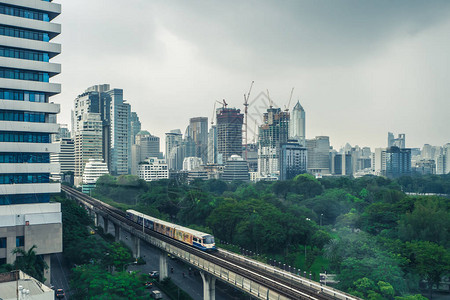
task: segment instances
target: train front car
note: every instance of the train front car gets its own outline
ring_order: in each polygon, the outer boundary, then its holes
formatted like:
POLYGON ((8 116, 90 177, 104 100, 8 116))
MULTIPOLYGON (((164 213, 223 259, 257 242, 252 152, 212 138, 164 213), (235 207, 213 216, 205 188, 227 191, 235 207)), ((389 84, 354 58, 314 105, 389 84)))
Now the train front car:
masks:
POLYGON ((202 248, 202 250, 207 251, 216 251, 217 249, 215 245, 214 237, 212 235, 206 234, 202 236, 201 244, 202 248))

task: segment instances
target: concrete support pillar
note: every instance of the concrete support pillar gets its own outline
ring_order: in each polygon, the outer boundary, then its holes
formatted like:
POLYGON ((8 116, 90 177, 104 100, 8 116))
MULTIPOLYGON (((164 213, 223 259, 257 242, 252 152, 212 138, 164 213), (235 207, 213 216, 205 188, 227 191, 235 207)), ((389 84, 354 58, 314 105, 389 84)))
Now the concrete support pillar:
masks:
POLYGON ((48 269, 44 270, 44 276, 46 279, 46 281, 44 283, 45 285, 50 286, 51 284, 51 255, 47 254, 48 255, 43 255, 43 258, 46 263, 48 267, 48 269))
POLYGON ((200 274, 202 278, 203 282, 203 299, 206 300, 215 300, 215 284, 216 278, 208 273, 201 271, 200 270, 200 274))
POLYGON ((108 233, 109 223, 109 219, 108 221, 107 217, 103 216, 104 228, 104 233, 106 234, 108 233))
POLYGON ((98 221, 99 216, 98 213, 93 212, 93 216, 92 214, 94 220, 94 224, 96 228, 97 227, 99 226, 98 221))
POLYGON ((120 242, 121 238, 121 230, 119 225, 115 224, 114 223, 114 227, 115 235, 114 233, 115 238, 115 242, 120 242))
POLYGON ((160 280, 165 279, 163 278, 168 277, 168 268, 167 257, 167 253, 162 251, 161 251, 159 259, 159 271, 160 275, 159 276, 160 280))
POLYGON ((133 245, 132 249, 134 257, 137 259, 139 256, 140 258, 140 239, 137 237, 133 235, 131 235, 131 237, 133 245))

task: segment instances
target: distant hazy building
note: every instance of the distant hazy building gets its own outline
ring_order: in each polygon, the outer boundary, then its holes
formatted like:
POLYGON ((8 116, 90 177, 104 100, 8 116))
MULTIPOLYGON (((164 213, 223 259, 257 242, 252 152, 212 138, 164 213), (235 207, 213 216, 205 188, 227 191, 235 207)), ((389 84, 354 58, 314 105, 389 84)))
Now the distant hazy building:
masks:
POLYGON ((333 166, 334 164, 334 170, 333 174, 336 175, 341 175, 350 176, 353 174, 352 159, 352 155, 351 153, 347 153, 345 154, 336 154, 334 157, 334 161, 333 166))
POLYGON ((289 128, 289 138, 292 139, 296 139, 299 143, 301 145, 305 147, 306 146, 305 121, 305 112, 303 108, 298 101, 292 110, 290 115, 289 128))
POLYGON ((151 157, 140 163, 139 166, 138 177, 147 181, 152 181, 164 179, 169 179, 169 170, 165 160, 163 159, 159 159, 156 157, 151 157))
POLYGON ((307 172, 307 149, 300 144, 297 139, 288 140, 288 142, 281 144, 280 161, 280 180, 289 180, 300 174, 307 172))
MULTIPOLYGON (((176 170, 176 164, 172 166, 171 160, 171 156, 175 157, 177 150, 176 152, 175 150, 173 154, 171 154, 173 148, 182 146, 181 145, 182 139, 182 134, 180 130, 176 129, 177 130, 172 130, 168 133, 165 134, 165 157, 169 166, 169 169, 173 169, 176 170)), ((182 166, 182 162, 181 160, 181 164, 182 166)))
POLYGON ((135 137, 141 130, 141 123, 138 116, 136 112, 131 112, 130 121, 131 129, 131 133, 132 145, 135 144, 135 137))
POLYGON ((374 174, 378 176, 385 176, 386 168, 386 148, 376 148, 372 158, 372 169, 374 174))
POLYGON ((75 158, 75 185, 81 184, 82 178, 81 178, 86 164, 90 158, 99 159, 103 159, 102 144, 102 134, 103 124, 99 113, 85 113, 79 117, 81 117, 78 128, 75 132, 74 138, 75 158))
POLYGON ((222 155, 222 159, 225 163, 231 155, 235 155, 242 156, 242 128, 244 115, 240 113, 240 109, 223 107, 217 110, 217 117, 216 115, 217 125, 218 155, 222 155))
POLYGON ((203 161, 198 157, 185 157, 183 161, 183 171, 190 171, 200 169, 203 163, 203 161))
POLYGON ((222 180, 227 181, 239 180, 244 181, 249 181, 250 179, 248 167, 247 162, 241 157, 237 155, 233 155, 226 161, 222 176, 222 180))
POLYGON ((109 174, 107 166, 106 162, 105 164, 102 159, 97 159, 91 158, 86 164, 83 174, 83 182, 82 189, 83 193, 90 194, 90 191, 95 188, 96 183, 98 179, 102 176, 106 174, 109 174))
POLYGON ((67 124, 59 124, 59 126, 58 133, 52 135, 52 141, 60 140, 62 138, 69 138, 71 137, 71 133, 67 127, 67 124))
POLYGON ((398 138, 394 138, 394 134, 390 132, 388 132, 388 147, 397 146, 395 147, 401 148, 401 149, 406 147, 405 134, 400 134, 399 133, 398 138))
POLYGON ((330 148, 329 136, 318 136, 313 139, 306 140, 307 154, 308 159, 307 160, 308 166, 307 168, 309 173, 321 175, 326 174, 330 174, 330 158, 329 154, 330 148))
POLYGON ((386 149, 386 171, 385 176, 391 178, 396 178, 402 176, 411 174, 411 150, 394 146, 386 149))
POLYGON ((196 117, 190 119, 189 130, 189 136, 195 144, 195 156, 202 159, 203 163, 207 163, 208 159, 208 117, 196 117))
POLYGON ((255 143, 250 143, 248 144, 247 145, 247 161, 250 173, 251 172, 257 172, 258 170, 258 145, 255 143))
POLYGON ((414 172, 423 175, 429 175, 436 174, 436 164, 434 160, 419 160, 421 161, 417 161, 414 166, 413 169, 414 172))
POLYGON ((59 172, 53 173, 50 175, 56 180, 60 180, 62 174, 69 172, 75 172, 75 151, 74 140, 71 138, 60 138, 54 141, 55 144, 59 145, 59 152, 53 153, 50 154, 50 162, 53 164, 59 164, 60 166, 59 172))
POLYGON ((263 124, 259 127, 258 142, 259 147, 258 152, 258 172, 263 176, 270 176, 279 177, 280 171, 280 160, 281 144, 288 142, 289 132, 289 113, 281 110, 280 108, 269 108, 263 115, 263 124))
POLYGON ((222 161, 219 162, 218 157, 218 148, 217 142, 218 144, 217 137, 217 128, 216 126, 212 126, 209 131, 208 136, 208 159, 207 163, 210 164, 218 164, 218 163, 222 164, 222 161))

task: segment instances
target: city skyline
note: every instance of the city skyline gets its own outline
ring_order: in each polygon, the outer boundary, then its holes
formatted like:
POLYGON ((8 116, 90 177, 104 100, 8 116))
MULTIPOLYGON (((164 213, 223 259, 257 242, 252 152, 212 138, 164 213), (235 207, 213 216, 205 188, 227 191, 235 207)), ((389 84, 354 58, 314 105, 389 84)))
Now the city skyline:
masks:
POLYGON ((442 145, 449 141, 450 120, 447 116, 450 106, 447 100, 450 90, 445 81, 450 71, 447 67, 450 38, 445 34, 450 28, 449 3, 438 1, 424 3, 405 1, 394 3, 382 2, 353 5, 349 3, 318 2, 314 5, 308 2, 276 4, 272 2, 237 4, 233 2, 201 5, 197 2, 148 3, 136 0, 129 3, 127 15, 114 22, 122 12, 119 1, 97 1, 93 3, 81 0, 76 3, 65 3, 64 12, 57 20, 63 24, 63 35, 58 38, 64 46, 63 53, 54 60, 64 64, 63 73, 54 79, 64 85, 63 92, 53 100, 61 105, 60 123, 70 124, 70 111, 73 100, 84 87, 105 83, 124 89, 124 96, 139 114, 144 129, 161 138, 170 130, 180 128, 183 132, 192 117, 211 117, 215 100, 226 99, 230 107, 243 108, 243 96, 252 80, 256 82, 249 102, 268 88, 275 104, 283 109, 287 105, 291 88, 295 87, 290 109, 299 100, 308 115, 306 122, 306 137, 329 136, 331 145, 337 150, 348 142, 356 146, 385 147, 387 131, 407 134, 406 147, 421 147, 425 144, 442 145), (84 1, 91 9, 85 11, 84 1))

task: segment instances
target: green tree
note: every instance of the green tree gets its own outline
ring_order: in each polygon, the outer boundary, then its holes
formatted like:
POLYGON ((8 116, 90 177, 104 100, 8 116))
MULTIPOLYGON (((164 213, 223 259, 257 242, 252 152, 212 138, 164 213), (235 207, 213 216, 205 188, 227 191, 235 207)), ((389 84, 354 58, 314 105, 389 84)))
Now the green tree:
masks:
POLYGON ((414 241, 412 242, 407 242, 406 247, 409 254, 409 258, 416 271, 423 279, 427 280, 430 294, 430 298, 432 298, 432 288, 433 284, 439 285, 442 275, 447 274, 450 270, 450 251, 443 247, 434 243, 426 241, 414 241))
POLYGON ((21 248, 15 248, 11 253, 18 255, 13 265, 15 269, 21 270, 29 275, 42 282, 43 282, 47 279, 44 276, 44 270, 48 269, 47 263, 43 260, 41 256, 36 255, 36 251, 35 250, 38 246, 34 245, 27 251, 21 248))

